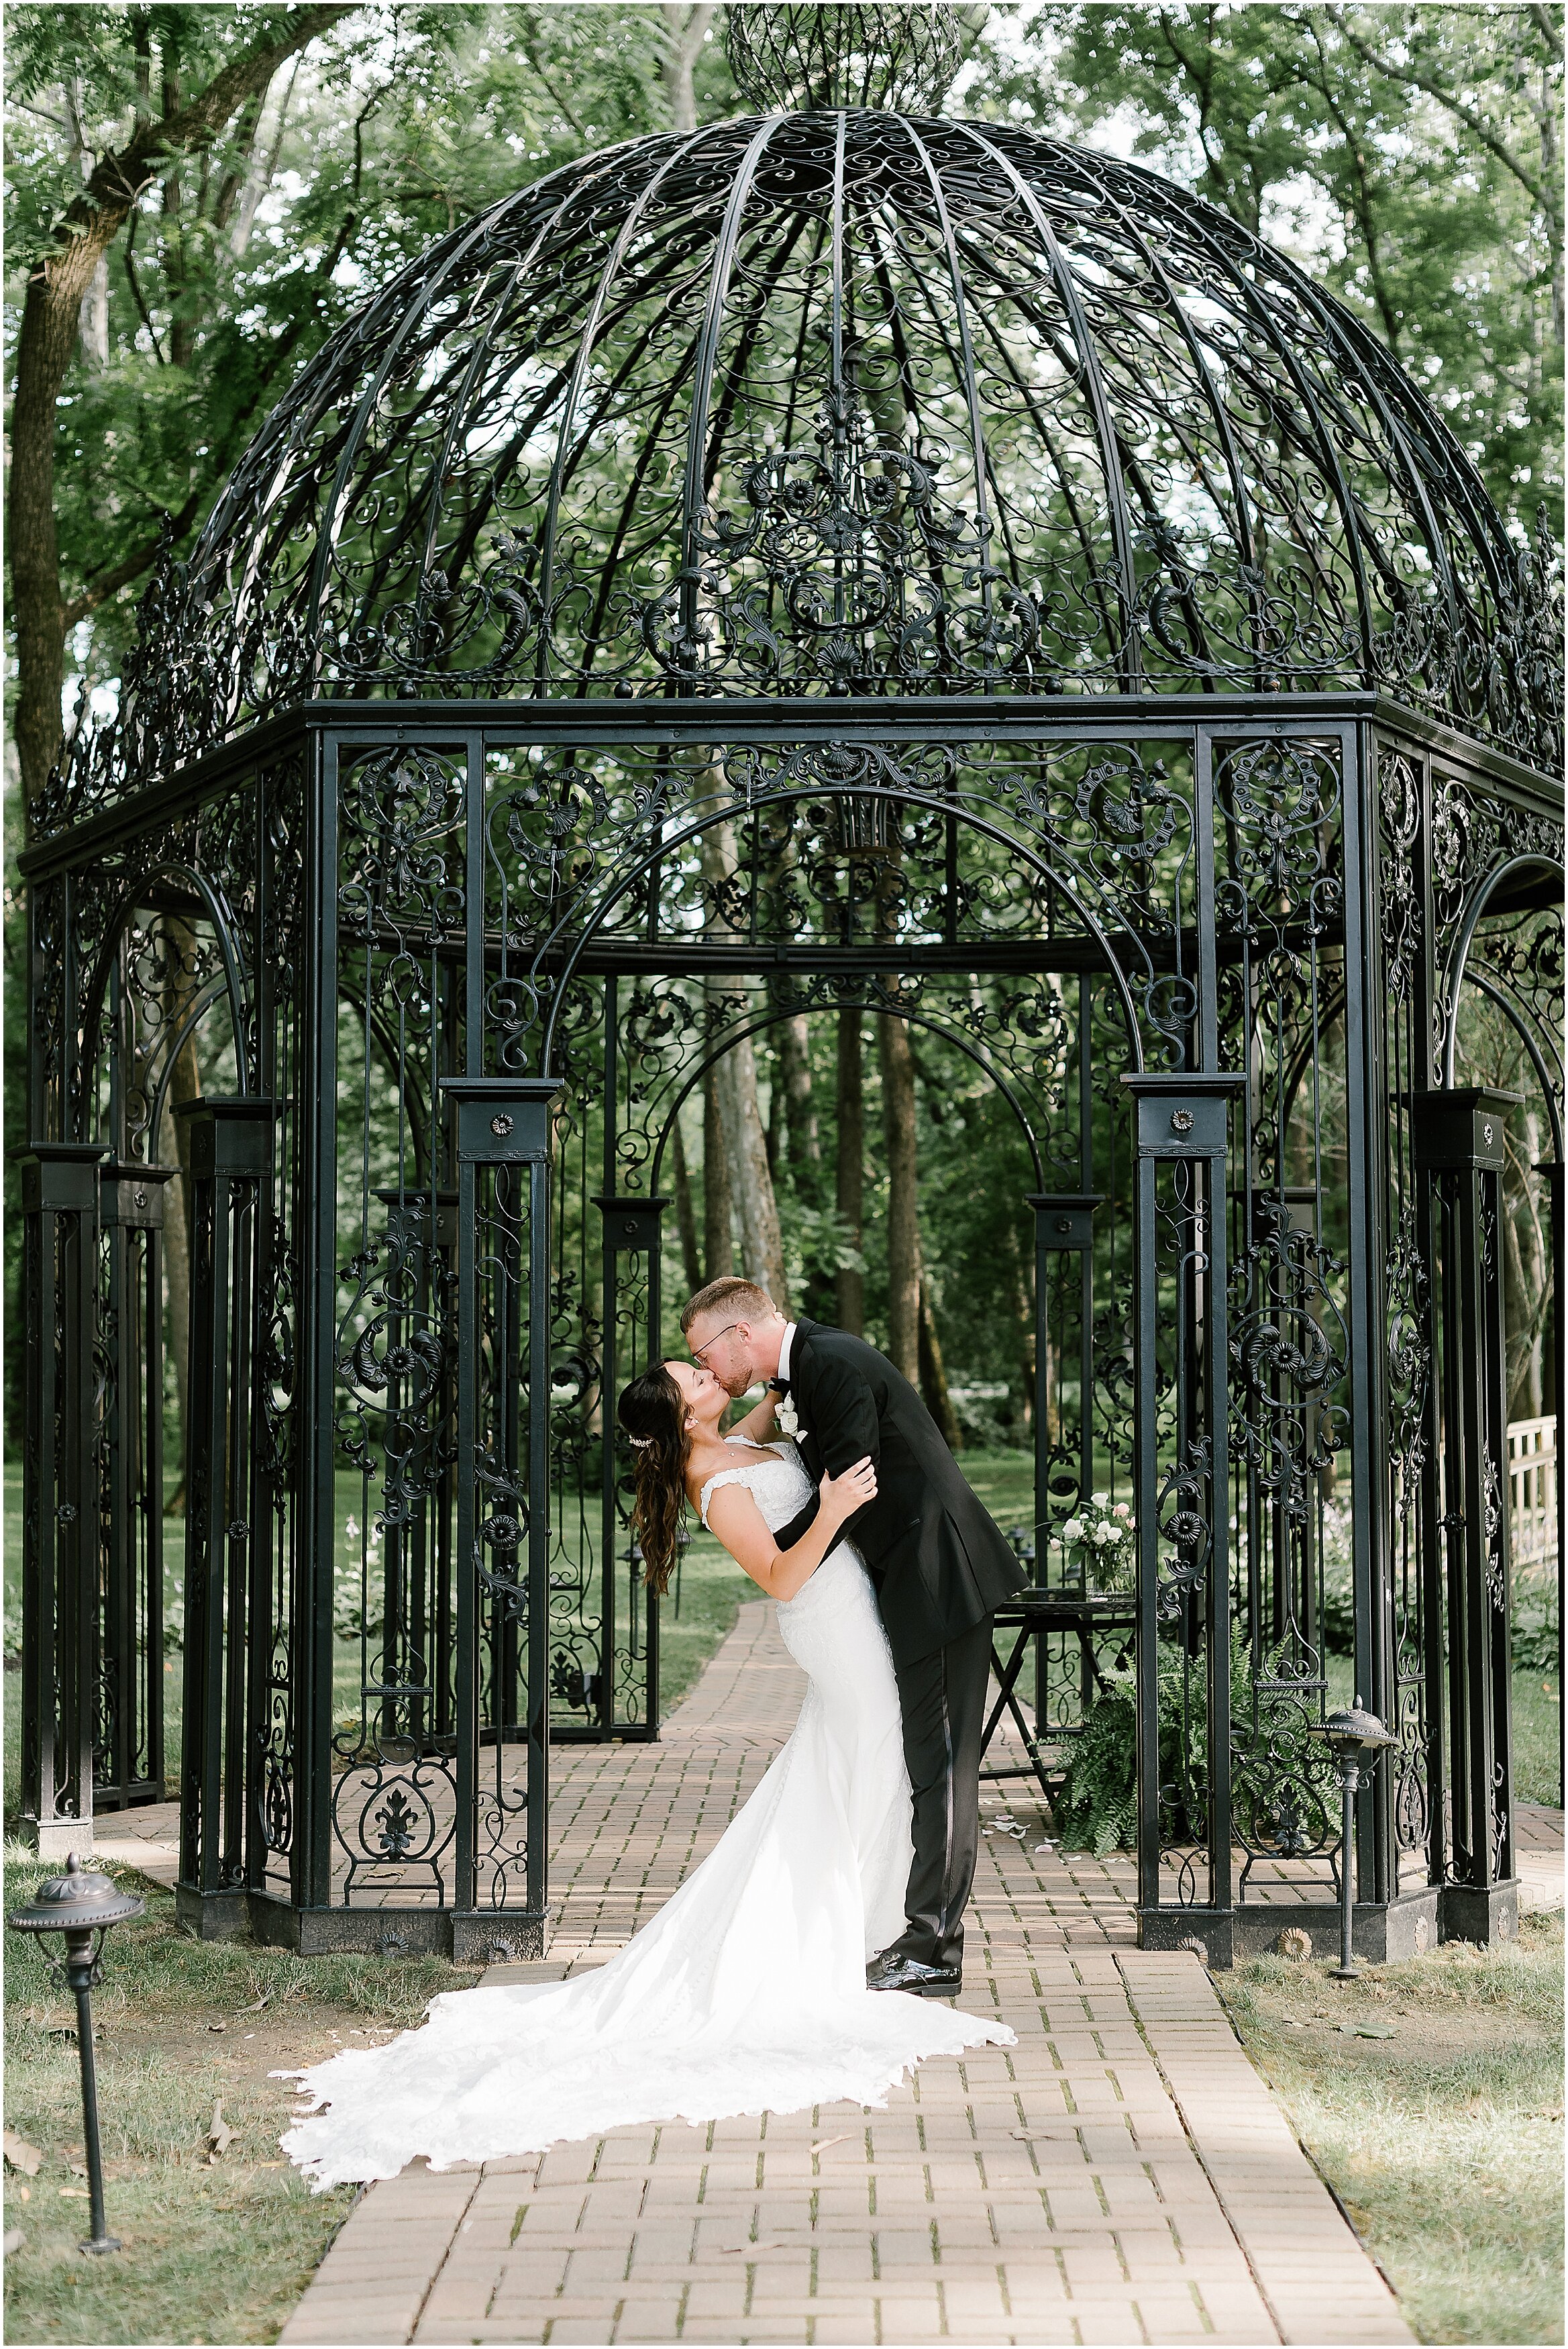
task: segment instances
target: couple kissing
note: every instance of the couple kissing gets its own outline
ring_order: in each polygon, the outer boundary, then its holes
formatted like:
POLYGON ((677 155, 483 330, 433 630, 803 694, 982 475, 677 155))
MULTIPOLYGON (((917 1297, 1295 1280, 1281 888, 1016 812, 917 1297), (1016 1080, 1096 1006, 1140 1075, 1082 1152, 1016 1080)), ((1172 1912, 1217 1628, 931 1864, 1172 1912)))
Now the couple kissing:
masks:
MULTIPOLYGON (((945 1997, 961 1989, 964 1916, 975 1869, 978 1830, 978 1774, 991 1647, 990 1615, 1026 1578, 1013 1551, 968 1485, 921 1398, 888 1359, 861 1339, 810 1319, 789 1320, 756 1284, 731 1278, 712 1282, 690 1299, 680 1319, 692 1359, 655 1367, 624 1392, 619 1416, 635 1448, 638 1529, 647 1571, 662 1591, 672 1568, 682 1492, 754 1581, 788 1604, 839 1543, 852 1553, 870 1581, 896 1690, 912 1814, 913 1853, 900 1931, 868 1968, 868 1985, 945 1997), (727 1403, 762 1381, 767 1398, 723 1439, 717 1426, 727 1403), (794 1452, 794 1466, 786 1483, 760 1464, 794 1452), (793 1503, 779 1524, 768 1495, 778 1493, 793 1503)), ((869 1643, 867 1675, 889 1667, 877 1643, 869 1643)))
POLYGON ((667 1587, 686 1503, 775 1602, 779 1632, 807 1682, 796 1728, 709 1853, 606 1964, 561 1981, 515 1982, 438 1996, 424 2024, 382 2047, 346 2051, 298 2075, 305 2106, 281 2142, 315 2186, 393 2176, 417 2157, 437 2168, 521 2155, 628 2124, 714 2121, 741 2114, 797 2112, 841 2099, 876 2107, 919 2062, 1015 2041, 1010 2027, 946 2002, 961 1989, 964 1918, 978 1848, 978 1769, 994 1607, 1023 1579, 1009 1546, 968 1487, 919 1397, 889 1361, 859 1339, 804 1319, 789 1321, 755 1284, 727 1278, 700 1290, 681 1317, 691 1356, 651 1367, 622 1392, 618 1418, 635 1457, 635 1518, 649 1581, 667 1587), (725 1410, 761 1380, 766 1397, 724 1436, 725 1410))

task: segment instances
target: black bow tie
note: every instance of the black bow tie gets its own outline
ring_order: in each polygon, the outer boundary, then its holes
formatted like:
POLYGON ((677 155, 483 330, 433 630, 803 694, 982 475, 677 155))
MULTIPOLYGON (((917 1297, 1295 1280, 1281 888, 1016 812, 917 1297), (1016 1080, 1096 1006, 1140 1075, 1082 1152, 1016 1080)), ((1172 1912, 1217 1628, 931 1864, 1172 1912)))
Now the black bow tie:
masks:
POLYGON ((768 1381, 769 1392, 781 1395, 787 1394, 789 1391, 789 1381, 785 1378, 775 1376, 768 1381))

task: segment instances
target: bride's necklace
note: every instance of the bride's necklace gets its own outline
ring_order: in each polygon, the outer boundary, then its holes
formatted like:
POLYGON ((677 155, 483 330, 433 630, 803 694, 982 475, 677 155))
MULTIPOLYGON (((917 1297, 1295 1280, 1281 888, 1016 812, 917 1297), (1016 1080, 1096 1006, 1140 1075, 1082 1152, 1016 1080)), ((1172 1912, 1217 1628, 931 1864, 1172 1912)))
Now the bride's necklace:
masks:
MULTIPOLYGON (((751 1444, 748 1439, 742 1445, 720 1439, 711 1456, 711 1473, 721 1473, 724 1468, 734 1464, 735 1455, 743 1449, 750 1458, 776 1457, 769 1446, 751 1444)), ((705 1461, 705 1473, 708 1473, 707 1464, 705 1461)))

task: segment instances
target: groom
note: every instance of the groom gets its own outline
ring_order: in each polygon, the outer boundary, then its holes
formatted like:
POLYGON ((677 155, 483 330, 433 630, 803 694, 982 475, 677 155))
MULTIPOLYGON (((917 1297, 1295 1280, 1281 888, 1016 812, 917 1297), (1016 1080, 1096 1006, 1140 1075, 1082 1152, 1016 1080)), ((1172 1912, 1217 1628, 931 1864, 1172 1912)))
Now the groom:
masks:
MULTIPOLYGON (((843 1527, 867 1561, 894 1663, 913 1807, 913 1849, 903 1934, 867 1967, 868 1986, 944 1997, 962 1989, 963 1919, 977 1854, 979 1764, 991 1649, 990 1613, 1026 1578, 1005 1537, 973 1493, 916 1392, 887 1359, 862 1340, 810 1319, 787 1320, 764 1290, 740 1278, 712 1281, 690 1299, 680 1319, 693 1360, 736 1397, 762 1379, 781 1395, 780 1430, 796 1435, 804 1464, 815 1483, 869 1454, 877 1467, 878 1495, 843 1527)), ((816 1498, 774 1537, 782 1549, 797 1541, 816 1515, 816 1498)))

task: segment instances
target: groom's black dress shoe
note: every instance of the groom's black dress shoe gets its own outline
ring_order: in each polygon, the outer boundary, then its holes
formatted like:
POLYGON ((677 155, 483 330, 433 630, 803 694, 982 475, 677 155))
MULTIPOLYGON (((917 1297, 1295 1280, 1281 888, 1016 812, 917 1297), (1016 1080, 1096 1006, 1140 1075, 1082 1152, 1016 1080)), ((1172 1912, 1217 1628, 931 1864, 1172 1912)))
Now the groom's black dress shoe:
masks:
POLYGON ((946 1997, 962 1992, 962 1976, 960 1968, 932 1965, 892 1951, 875 1958, 867 1967, 867 1988, 873 1991, 900 1991, 923 1996, 946 1997))

